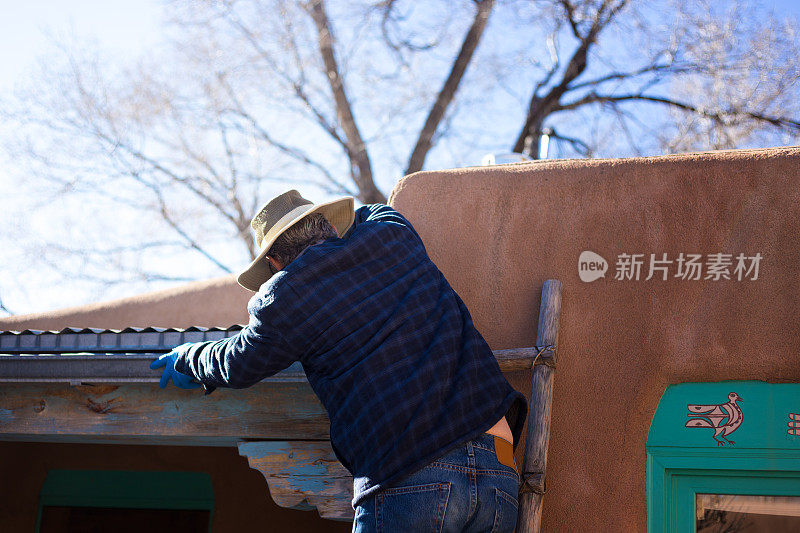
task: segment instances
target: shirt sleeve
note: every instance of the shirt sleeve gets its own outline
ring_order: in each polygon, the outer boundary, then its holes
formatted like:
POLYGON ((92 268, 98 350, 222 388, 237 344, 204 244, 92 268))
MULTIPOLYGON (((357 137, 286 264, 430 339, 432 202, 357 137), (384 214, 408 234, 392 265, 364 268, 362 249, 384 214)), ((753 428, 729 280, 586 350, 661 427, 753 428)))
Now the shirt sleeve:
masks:
POLYGON ((175 360, 175 370, 193 377, 202 383, 207 395, 218 387, 241 388, 248 387, 285 369, 298 359, 288 347, 279 331, 263 320, 265 313, 253 313, 251 308, 250 323, 234 336, 219 340, 196 343, 175 360))

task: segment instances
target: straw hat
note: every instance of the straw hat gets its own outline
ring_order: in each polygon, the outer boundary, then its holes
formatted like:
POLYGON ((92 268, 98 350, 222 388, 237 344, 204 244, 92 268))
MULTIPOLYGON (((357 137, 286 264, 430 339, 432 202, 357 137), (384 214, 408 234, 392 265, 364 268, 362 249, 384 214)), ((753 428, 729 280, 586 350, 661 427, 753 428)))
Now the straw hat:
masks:
POLYGON ((262 284, 272 276, 264 258, 277 237, 304 217, 313 213, 321 213, 336 229, 340 236, 344 235, 354 221, 354 198, 346 197, 322 204, 314 204, 301 196, 297 190, 291 190, 276 197, 263 206, 257 215, 252 219, 251 224, 256 236, 256 243, 260 249, 260 253, 238 276, 237 281, 243 287, 254 292, 258 290, 262 284))

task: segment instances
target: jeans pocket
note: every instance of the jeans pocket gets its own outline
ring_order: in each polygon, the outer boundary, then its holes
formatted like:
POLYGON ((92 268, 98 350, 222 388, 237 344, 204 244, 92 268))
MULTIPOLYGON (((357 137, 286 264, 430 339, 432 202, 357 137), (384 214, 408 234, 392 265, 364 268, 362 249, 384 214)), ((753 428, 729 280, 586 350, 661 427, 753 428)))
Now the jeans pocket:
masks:
POLYGON ((389 488, 376 494, 376 508, 377 532, 440 532, 443 524, 451 487, 451 483, 431 483, 410 486, 389 488))
POLYGON ((492 533, 513 533, 516 526, 518 510, 518 503, 517 499, 502 490, 495 488, 496 494, 496 500, 495 517, 492 529, 492 533))

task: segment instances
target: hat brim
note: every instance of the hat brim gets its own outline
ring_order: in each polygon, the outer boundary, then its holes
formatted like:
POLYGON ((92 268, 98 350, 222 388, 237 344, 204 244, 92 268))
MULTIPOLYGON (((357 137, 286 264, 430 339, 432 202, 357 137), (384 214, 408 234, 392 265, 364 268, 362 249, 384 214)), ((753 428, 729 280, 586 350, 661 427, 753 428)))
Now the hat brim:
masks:
POLYGON ((262 241, 260 253, 237 277, 237 282, 246 289, 257 292, 263 283, 270 279, 273 275, 268 268, 264 258, 278 236, 308 215, 315 213, 321 213, 336 228, 341 238, 354 222, 354 198, 346 197, 322 204, 308 204, 308 209, 279 222, 262 241))

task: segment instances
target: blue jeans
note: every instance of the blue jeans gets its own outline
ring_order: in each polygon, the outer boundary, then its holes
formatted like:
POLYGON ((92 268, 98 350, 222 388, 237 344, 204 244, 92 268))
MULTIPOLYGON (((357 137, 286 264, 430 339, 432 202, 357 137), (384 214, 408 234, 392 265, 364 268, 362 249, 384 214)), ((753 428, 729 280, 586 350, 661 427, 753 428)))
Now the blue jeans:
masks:
POLYGON ((473 440, 469 441, 386 489, 365 500, 355 509, 353 533, 384 532, 513 532, 517 521, 519 475, 516 468, 501 464, 495 450, 495 436, 484 434, 473 440))

